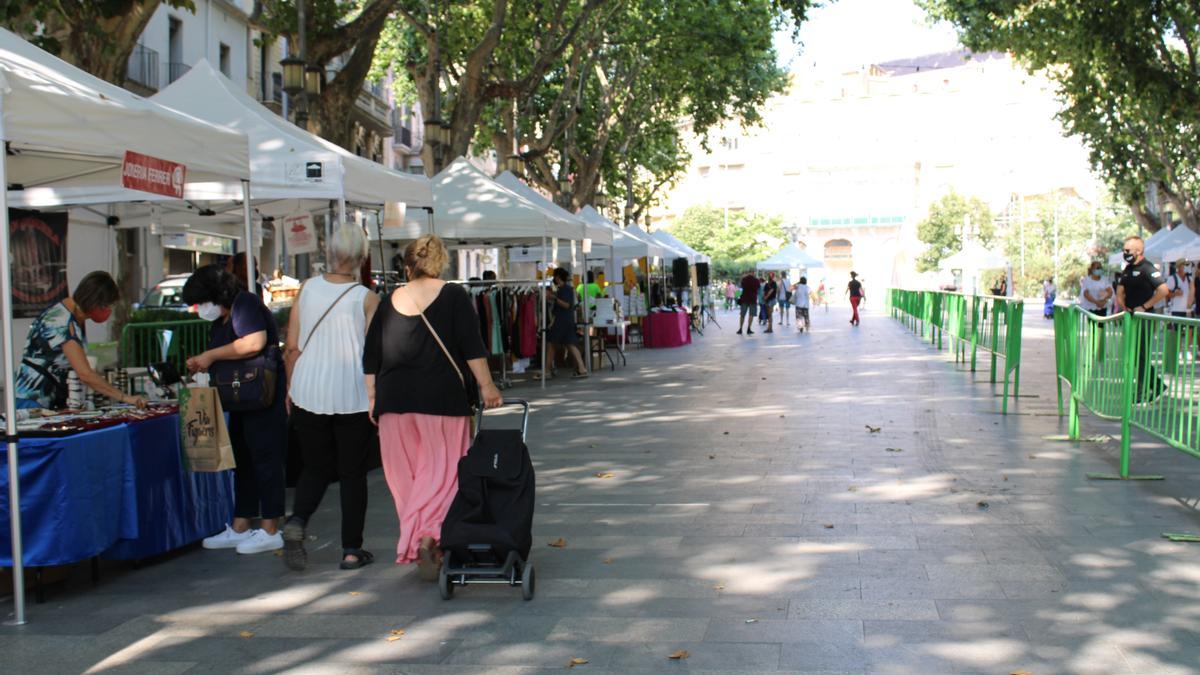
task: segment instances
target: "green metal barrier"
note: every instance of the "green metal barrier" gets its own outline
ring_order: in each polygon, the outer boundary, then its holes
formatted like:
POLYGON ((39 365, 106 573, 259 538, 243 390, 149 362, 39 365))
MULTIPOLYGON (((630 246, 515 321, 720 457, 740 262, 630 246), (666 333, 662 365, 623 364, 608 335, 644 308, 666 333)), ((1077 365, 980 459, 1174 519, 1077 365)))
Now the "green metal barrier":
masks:
POLYGON ((162 362, 162 331, 171 331, 171 337, 166 360, 174 363, 181 373, 186 373, 186 359, 202 352, 207 348, 211 326, 210 322, 198 319, 192 320, 126 324, 123 328, 119 345, 119 362, 122 367, 144 367, 151 363, 162 362))
POLYGON ((1056 364, 1060 381, 1070 385, 1068 436, 1072 441, 1080 439, 1079 406, 1084 406, 1098 417, 1121 422, 1120 470, 1117 476, 1089 474, 1091 478, 1142 479, 1158 480, 1162 476, 1133 476, 1129 473, 1131 457, 1131 431, 1136 428, 1187 454, 1200 458, 1200 382, 1197 378, 1197 362, 1200 358, 1200 320, 1141 313, 1137 314, 1123 313, 1103 319, 1077 307, 1058 305, 1055 309, 1056 364))
POLYGON ((1023 300, 1003 297, 972 295, 939 291, 920 291, 889 288, 886 298, 893 317, 941 350, 948 341, 957 362, 968 363, 972 373, 976 370, 979 350, 990 355, 990 382, 995 384, 999 373, 1003 383, 1002 412, 1006 413, 1010 396, 1014 399, 1019 395, 1023 300), (1000 359, 1004 362, 1002 371, 998 371, 1000 359))

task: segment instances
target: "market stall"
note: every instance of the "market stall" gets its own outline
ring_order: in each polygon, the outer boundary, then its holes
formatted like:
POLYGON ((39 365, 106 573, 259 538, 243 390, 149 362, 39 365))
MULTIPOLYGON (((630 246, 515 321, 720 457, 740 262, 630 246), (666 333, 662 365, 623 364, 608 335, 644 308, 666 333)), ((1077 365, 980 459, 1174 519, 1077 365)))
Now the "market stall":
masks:
MULTIPOLYGON (((336 204, 338 222, 346 222, 347 207, 358 207, 381 212, 387 203, 400 203, 409 208, 431 209, 433 202, 431 181, 425 177, 397 172, 361 157, 302 129, 264 107, 202 59, 182 77, 154 96, 152 100, 210 122, 244 132, 250 139, 251 198, 255 211, 262 217, 275 218, 280 225, 311 228, 311 222, 289 217, 325 210, 336 204)), ((235 209, 234 204, 210 204, 213 215, 198 219, 195 210, 183 204, 162 213, 158 219, 165 224, 211 222, 227 219, 235 209)), ((289 254, 315 252, 317 240, 314 232, 308 237, 289 237, 285 230, 283 240, 295 242, 289 254)))
MULTIPOLYGON (((9 206, 48 208, 144 199, 147 194, 168 195, 180 200, 192 194, 236 200, 240 194, 245 205, 242 220, 248 224, 249 166, 247 136, 190 117, 147 100, 68 65, 9 32, 0 29, 0 136, 9 149, 0 163, 0 182, 7 186, 0 204, 0 286, 12 288, 9 206)), ((20 468, 26 457, 33 472, 42 467, 73 471, 90 466, 98 442, 50 449, 38 440, 22 441, 16 424, 14 376, 13 299, 10 293, 0 293, 0 319, 4 358, 4 406, 7 447, 5 481, 9 494, 7 513, 21 516, 8 519, 16 623, 25 622, 23 567, 25 562, 22 520, 31 517, 30 541, 63 536, 58 529, 48 533, 42 528, 65 526, 61 521, 41 521, 31 516, 49 505, 56 494, 35 490, 23 501, 19 487, 23 473, 35 487, 40 484, 20 468), (66 453, 70 461, 58 462, 48 458, 66 453)), ((70 518, 88 518, 92 507, 111 516, 111 494, 101 484, 76 493, 92 500, 72 505, 70 518)), ((119 515, 117 535, 141 537, 136 519, 119 515)), ((113 531, 108 528, 89 540, 91 548, 103 546, 113 531)), ((110 451, 120 454, 121 441, 108 438, 110 451)), ((127 473, 105 474, 107 478, 120 474, 122 490, 129 484, 127 473)), ((159 434, 153 434, 154 452, 161 450, 159 434)), ((129 434, 129 445, 137 443, 138 435, 129 434)), ((150 488, 134 481, 134 490, 150 488)), ((177 427, 169 437, 178 443, 177 427)), ((128 453, 119 462, 130 464, 128 453)))
MULTIPOLYGON (((409 217, 403 223, 384 232, 383 239, 413 240, 427 233, 437 234, 450 247, 501 247, 513 245, 540 246, 544 253, 542 260, 546 260, 550 250, 557 249, 558 241, 577 240, 581 235, 579 224, 554 215, 498 183, 460 156, 433 179, 434 217, 430 223, 409 217)), ((501 278, 489 283, 492 287, 539 288, 546 282, 533 278, 518 279, 501 278)), ((537 302, 541 326, 547 325, 546 302, 537 302)), ((545 367, 545 336, 543 331, 541 338, 542 367, 545 367)))

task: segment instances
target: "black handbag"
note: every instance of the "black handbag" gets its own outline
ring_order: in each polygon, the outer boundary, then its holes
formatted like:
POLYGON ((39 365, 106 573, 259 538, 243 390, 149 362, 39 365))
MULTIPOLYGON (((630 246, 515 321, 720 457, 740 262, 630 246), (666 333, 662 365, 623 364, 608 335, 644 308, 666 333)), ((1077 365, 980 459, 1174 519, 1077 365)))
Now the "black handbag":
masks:
POLYGON ((273 345, 265 348, 259 354, 245 359, 215 362, 208 368, 212 384, 217 390, 223 409, 228 412, 243 412, 263 410, 271 407, 275 400, 281 358, 278 347, 273 345))

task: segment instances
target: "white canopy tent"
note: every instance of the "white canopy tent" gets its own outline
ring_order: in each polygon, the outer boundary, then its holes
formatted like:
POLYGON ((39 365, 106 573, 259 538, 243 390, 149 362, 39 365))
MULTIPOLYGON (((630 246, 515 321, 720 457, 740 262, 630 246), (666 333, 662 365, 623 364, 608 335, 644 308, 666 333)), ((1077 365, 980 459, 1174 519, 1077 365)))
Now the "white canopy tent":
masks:
POLYGON ((1190 244, 1176 248, 1166 252, 1163 257, 1164 262, 1191 261, 1195 261, 1200 260, 1200 240, 1190 244))
POLYGON ((511 172, 505 171, 495 178, 496 182, 509 189, 558 218, 579 224, 581 241, 590 239, 592 247, 598 244, 611 245, 613 237, 612 231, 608 226, 591 223, 576 214, 572 214, 545 197, 529 186, 511 172))
POLYGON ((1012 288, 1011 271, 1008 260, 1002 256, 989 250, 977 241, 968 241, 960 251, 944 258, 939 263, 939 268, 947 271, 957 269, 961 271, 964 292, 977 293, 981 287, 981 271, 992 269, 1004 269, 1007 287, 1012 288))
POLYGON ((360 157, 296 126, 262 106, 203 59, 182 77, 154 96, 152 100, 216 124, 244 132, 250 141, 251 195, 257 209, 271 215, 286 215, 302 207, 300 200, 311 200, 309 208, 319 208, 331 200, 339 201, 344 212, 345 202, 379 208, 387 202, 402 202, 410 206, 429 207, 433 204, 432 183, 425 177, 393 171, 377 163, 360 157))
POLYGON ((1168 234, 1152 242, 1148 242, 1145 247, 1145 257, 1155 263, 1172 262, 1167 257, 1168 252, 1174 251, 1200 242, 1200 236, 1185 226, 1180 225, 1171 230, 1168 234))
POLYGON ((664 245, 684 254, 678 257, 684 257, 688 259, 691 264, 702 262, 707 263, 711 261, 710 257, 696 251, 682 242, 665 230, 657 230, 649 235, 649 236, 664 245))
POLYGON ((677 245, 669 243, 662 238, 647 232, 636 225, 629 225, 624 231, 640 239, 645 239, 656 242, 661 247, 664 260, 683 257, 691 260, 691 254, 687 251, 678 247, 677 245))
MULTIPOLYGON (((0 138, 10 150, 0 161, 0 183, 11 188, 3 191, 0 206, 0 281, 5 288, 12 289, 8 210, 10 206, 49 207, 147 199, 147 194, 121 188, 124 161, 129 151, 183 165, 182 179, 184 195, 218 195, 231 200, 242 194, 245 223, 249 223, 248 200, 250 174, 247 139, 243 134, 211 125, 164 107, 94 77, 54 57, 9 32, 0 29, 0 138)), ((24 623, 24 592, 19 487, 18 446, 15 425, 12 294, 7 291, 0 294, 0 315, 4 362, 4 413, 8 425, 7 446, 16 623, 24 623)))
MULTIPOLYGON (((1155 245, 1176 230, 1167 228, 1163 228, 1151 234, 1144 239, 1145 250, 1149 251, 1151 245, 1155 245)), ((1109 265, 1114 266, 1123 266, 1125 263, 1123 259, 1123 251, 1119 250, 1111 254, 1108 260, 1109 265)))
MULTIPOLYGON (((435 211, 431 230, 450 244, 469 243, 487 246, 540 242, 545 238, 578 239, 580 234, 579 224, 551 214, 518 194, 501 185, 460 156, 432 180, 435 211)), ((391 228, 384 236, 388 239, 412 240, 430 232, 430 225, 408 217, 402 227, 391 228)))
POLYGON ((825 267, 823 262, 811 256, 797 244, 793 242, 771 256, 756 265, 757 269, 764 270, 777 270, 810 269, 825 267))
POLYGON ((622 259, 648 257, 662 257, 664 253, 662 246, 652 239, 643 235, 639 235, 629 230, 623 230, 602 215, 589 205, 582 208, 578 215, 585 220, 596 225, 606 225, 613 231, 612 248, 613 257, 622 259))

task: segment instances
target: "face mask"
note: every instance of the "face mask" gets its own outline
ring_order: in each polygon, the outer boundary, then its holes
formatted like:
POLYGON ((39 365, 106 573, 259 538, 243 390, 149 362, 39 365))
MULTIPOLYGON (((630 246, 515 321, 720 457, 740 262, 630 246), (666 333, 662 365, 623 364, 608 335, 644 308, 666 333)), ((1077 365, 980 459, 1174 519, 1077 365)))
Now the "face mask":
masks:
POLYGON ((200 318, 210 322, 215 321, 221 317, 221 310, 220 306, 210 302, 199 304, 197 308, 197 313, 200 318))
POLYGON ((1128 252, 1124 252, 1123 255, 1124 260, 1128 263, 1133 263, 1136 259, 1136 255, 1132 253, 1128 252))
POLYGON ((1101 277, 1101 270, 1097 269, 1093 269, 1090 273, 1092 277, 1097 278, 1097 279, 1101 277))
POLYGON ((109 319, 112 313, 111 307, 107 307, 103 308, 98 308, 91 310, 88 314, 89 319, 96 323, 104 323, 109 319))

